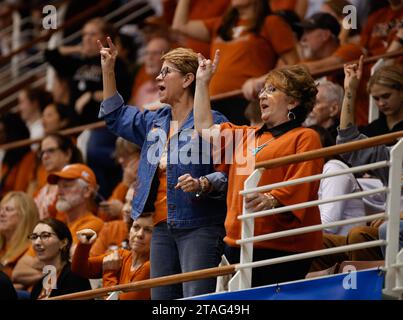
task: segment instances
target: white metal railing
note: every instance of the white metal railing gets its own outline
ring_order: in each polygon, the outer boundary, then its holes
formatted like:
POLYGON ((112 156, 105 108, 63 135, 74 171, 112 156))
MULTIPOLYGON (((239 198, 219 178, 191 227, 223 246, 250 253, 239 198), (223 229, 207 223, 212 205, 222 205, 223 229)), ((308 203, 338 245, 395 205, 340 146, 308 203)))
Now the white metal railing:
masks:
POLYGON ((245 182, 244 190, 239 193, 243 195, 250 193, 267 191, 286 186, 299 184, 334 176, 365 171, 376 168, 389 167, 389 182, 387 187, 375 189, 369 192, 358 192, 329 199, 319 200, 273 209, 250 213, 245 208, 245 201, 243 205, 243 214, 237 217, 242 223, 241 239, 236 241, 241 247, 240 262, 236 267, 237 272, 229 283, 229 291, 251 288, 252 268, 316 257, 341 252, 386 245, 385 264, 385 284, 384 293, 388 295, 402 298, 403 290, 403 251, 398 255, 401 188, 401 181, 403 150, 403 138, 392 148, 390 161, 382 161, 372 164, 360 166, 327 174, 321 174, 292 180, 259 187, 257 185, 265 168, 255 170, 245 182), (253 242, 268 240, 321 230, 328 228, 361 222, 368 222, 379 218, 387 219, 387 239, 367 242, 295 254, 283 257, 258 261, 253 261, 253 242), (361 197, 380 192, 387 192, 387 203, 385 213, 378 214, 317 225, 299 228, 262 235, 254 236, 254 218, 272 215, 288 211, 315 206, 319 204, 361 197))

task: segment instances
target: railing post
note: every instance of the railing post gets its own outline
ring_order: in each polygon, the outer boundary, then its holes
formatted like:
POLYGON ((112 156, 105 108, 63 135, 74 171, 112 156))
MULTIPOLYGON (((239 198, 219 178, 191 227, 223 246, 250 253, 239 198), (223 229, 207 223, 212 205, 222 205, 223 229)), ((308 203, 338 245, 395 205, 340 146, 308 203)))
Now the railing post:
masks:
POLYGON ((387 243, 385 255, 385 262, 386 272, 384 293, 392 296, 397 294, 393 292, 393 288, 396 286, 397 270, 391 266, 396 263, 399 244, 400 220, 400 214, 401 192, 402 184, 401 180, 402 170, 403 148, 403 139, 402 139, 391 149, 391 163, 389 171, 389 183, 388 187, 389 191, 387 197, 387 205, 386 212, 388 216, 387 227, 387 233, 386 237, 387 243))
MULTIPOLYGON (((375 103, 375 101, 371 95, 370 96, 369 104, 368 117, 368 123, 370 123, 375 120, 379 118, 379 112, 378 108, 375 103)), ((385 60, 383 59, 379 59, 373 66, 371 69, 371 76, 379 69, 385 65, 385 60)))
MULTIPOLYGON (((252 268, 244 268, 246 269, 239 270, 231 280, 229 284, 229 291, 234 291, 239 290, 246 289, 251 287, 252 275, 252 268)), ((245 244, 241 244, 240 249, 240 264, 249 263, 253 261, 253 243, 247 243, 245 244)), ((244 184, 244 190, 246 191, 249 189, 256 187, 261 177, 262 173, 264 169, 257 169, 251 174, 244 184)), ((242 224, 241 239, 252 237, 254 234, 254 219, 246 219, 242 220, 242 224)), ((243 210, 242 215, 246 215, 249 213, 245 208, 245 200, 243 200, 243 210)))

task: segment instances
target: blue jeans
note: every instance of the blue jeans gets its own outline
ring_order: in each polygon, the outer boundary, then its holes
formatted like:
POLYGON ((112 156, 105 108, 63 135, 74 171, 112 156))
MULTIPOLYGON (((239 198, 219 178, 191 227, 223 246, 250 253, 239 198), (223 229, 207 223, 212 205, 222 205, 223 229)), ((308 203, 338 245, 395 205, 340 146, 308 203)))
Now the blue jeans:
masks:
MULTIPOLYGON (((379 239, 386 240, 387 222, 385 222, 378 228, 379 239)), ((403 220, 400 220, 399 235, 399 252, 403 247, 403 220)), ((385 256, 385 248, 383 245, 381 248, 384 258, 385 256)))
MULTIPOLYGON (((217 267, 220 262, 223 251, 223 239, 225 232, 224 225, 213 225, 189 229, 179 229, 168 226, 167 223, 163 222, 154 227, 151 243, 150 261, 151 267, 151 278, 183 273, 208 268, 217 267)), ((187 282, 166 286, 152 288, 151 293, 152 300, 161 300, 176 299, 214 292, 216 285, 216 278, 212 278, 187 282)))

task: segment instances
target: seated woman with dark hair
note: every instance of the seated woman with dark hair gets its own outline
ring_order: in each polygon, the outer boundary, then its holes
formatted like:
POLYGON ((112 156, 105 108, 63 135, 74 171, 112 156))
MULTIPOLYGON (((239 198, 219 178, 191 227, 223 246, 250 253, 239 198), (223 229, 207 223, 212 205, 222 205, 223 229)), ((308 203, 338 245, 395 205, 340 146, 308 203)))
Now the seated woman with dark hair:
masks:
POLYGON ((40 220, 29 237, 32 242, 33 247, 39 260, 48 268, 48 274, 42 279, 37 282, 32 289, 31 294, 31 299, 42 299, 91 289, 89 281, 73 273, 71 270, 69 259, 70 253, 70 248, 72 244, 72 237, 69 228, 62 222, 53 218, 48 218, 40 220))

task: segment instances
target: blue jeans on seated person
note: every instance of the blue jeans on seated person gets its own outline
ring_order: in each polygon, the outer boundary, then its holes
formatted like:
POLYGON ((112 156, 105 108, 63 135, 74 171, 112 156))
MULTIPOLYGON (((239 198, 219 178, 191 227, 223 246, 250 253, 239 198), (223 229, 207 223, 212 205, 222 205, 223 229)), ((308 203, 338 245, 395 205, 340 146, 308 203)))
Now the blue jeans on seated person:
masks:
MULTIPOLYGON (((225 234, 225 230, 223 224, 212 225, 188 229, 174 228, 163 222, 154 227, 151 243, 151 252, 150 256, 151 272, 151 278, 183 273, 203 269, 215 267, 219 265, 223 251, 223 238, 225 234)), ((185 282, 166 286, 151 288, 151 296, 153 300, 162 300, 177 299, 214 292, 216 287, 216 278, 207 279, 185 282)))
MULTIPOLYGON (((387 222, 385 222, 378 228, 379 239, 384 240, 386 240, 387 222)), ((403 247, 403 220, 400 220, 399 235, 399 252, 403 247)), ((385 248, 383 245, 381 248, 384 258, 385 256, 385 248)))

